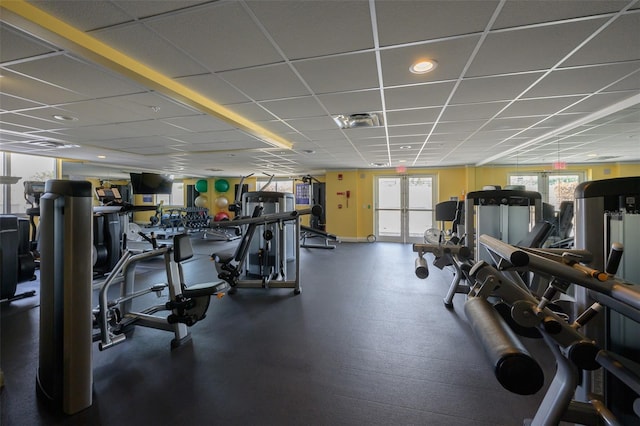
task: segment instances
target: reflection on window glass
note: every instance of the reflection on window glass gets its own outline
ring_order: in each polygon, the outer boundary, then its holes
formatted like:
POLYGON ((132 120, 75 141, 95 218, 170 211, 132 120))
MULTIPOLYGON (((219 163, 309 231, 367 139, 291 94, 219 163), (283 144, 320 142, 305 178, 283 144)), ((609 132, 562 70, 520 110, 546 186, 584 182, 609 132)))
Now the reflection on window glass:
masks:
POLYGON ((573 201, 575 189, 579 183, 579 177, 576 175, 551 175, 549 178, 549 191, 548 193, 549 203, 555 206, 558 211, 561 201, 573 201))
POLYGON ((538 175, 510 175, 509 185, 524 185, 526 190, 530 191, 534 191, 539 192, 538 179, 538 175))
POLYGON ((269 180, 262 180, 258 179, 256 182, 256 190, 258 191, 262 190, 263 191, 276 192, 289 193, 293 193, 293 180, 273 180, 267 187, 263 188, 268 181, 269 180))
POLYGON ((160 204, 162 202, 166 207, 167 205, 174 206, 184 206, 184 184, 181 182, 174 182, 172 185, 172 194, 156 194, 156 204, 160 204))
POLYGON ((44 182, 55 177, 55 159, 52 158, 12 153, 9 158, 10 164, 11 175, 21 177, 17 184, 11 186, 11 200, 10 213, 14 214, 19 213, 24 213, 29 206, 24 197, 24 181, 37 181, 44 182))

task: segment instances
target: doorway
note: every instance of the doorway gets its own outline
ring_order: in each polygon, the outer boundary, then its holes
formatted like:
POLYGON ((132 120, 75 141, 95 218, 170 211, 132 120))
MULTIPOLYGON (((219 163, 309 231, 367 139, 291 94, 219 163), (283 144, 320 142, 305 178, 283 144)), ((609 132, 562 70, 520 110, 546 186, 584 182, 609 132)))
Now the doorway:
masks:
POLYGON ((382 241, 409 243, 423 242, 425 230, 434 227, 433 214, 433 208, 436 195, 434 190, 435 186, 435 176, 424 175, 378 176, 375 182, 375 235, 377 240, 382 241))

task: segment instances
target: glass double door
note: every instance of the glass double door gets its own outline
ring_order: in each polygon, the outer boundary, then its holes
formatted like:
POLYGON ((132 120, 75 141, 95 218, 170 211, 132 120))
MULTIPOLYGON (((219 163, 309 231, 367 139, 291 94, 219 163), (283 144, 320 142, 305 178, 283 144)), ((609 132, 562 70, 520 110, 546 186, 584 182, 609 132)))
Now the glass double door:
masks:
POLYGON ((425 230, 434 227, 433 216, 435 177, 424 175, 413 175, 409 176, 380 176, 376 178, 375 199, 375 234, 378 241, 404 242, 423 242, 425 230))

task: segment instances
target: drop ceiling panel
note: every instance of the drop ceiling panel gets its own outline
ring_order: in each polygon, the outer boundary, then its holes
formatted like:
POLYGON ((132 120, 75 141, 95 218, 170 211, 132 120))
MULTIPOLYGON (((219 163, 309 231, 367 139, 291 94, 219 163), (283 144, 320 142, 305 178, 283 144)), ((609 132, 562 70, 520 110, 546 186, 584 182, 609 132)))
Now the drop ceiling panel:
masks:
POLYGON ((194 90, 216 102, 223 105, 230 104, 240 103, 248 101, 248 98, 232 87, 218 76, 210 73, 199 75, 194 75, 175 79, 180 83, 194 90))
POLYGON ((548 26, 493 33, 489 34, 480 49, 474 61, 468 71, 467 76, 482 76, 503 73, 508 73, 539 70, 551 67, 558 63, 604 22, 604 19, 568 23, 548 26), (509 52, 509 61, 500 60, 504 57, 505 52, 509 52), (522 50, 523 45, 528 47, 522 50))
POLYGON ((231 130, 234 128, 225 122, 216 119, 208 115, 196 115, 192 116, 169 118, 162 120, 167 123, 178 127, 190 132, 200 132, 224 130, 231 130))
POLYGON ((382 50, 380 54, 385 86, 389 86, 420 83, 433 81, 454 80, 460 77, 469 57, 479 40, 480 36, 472 36, 458 39, 441 41, 433 43, 382 50), (414 63, 423 59, 434 59, 438 64, 434 70, 426 74, 417 75, 410 72, 409 67, 414 63))
POLYGON ((113 3, 108 1, 60 1, 38 0, 31 0, 28 2, 63 21, 84 31, 88 31, 132 20, 132 17, 127 14, 113 3))
POLYGON ((142 18, 155 16, 170 12, 179 13, 179 12, 174 12, 179 10, 189 8, 202 3, 206 3, 206 1, 198 0, 194 1, 190 0, 166 0, 149 2, 145 2, 126 0, 111 0, 111 2, 124 11, 130 16, 141 19, 142 18))
POLYGON ((330 54, 373 48, 373 40, 368 2, 361 1, 341 0, 339 4, 331 0, 323 0, 304 3, 296 0, 283 1, 253 1, 247 2, 250 8, 286 56, 291 59, 306 58, 330 54), (292 33, 296 33, 296 37, 291 37, 292 33))
POLYGON ((300 81, 293 71, 286 64, 278 64, 269 66, 254 68, 250 68, 220 73, 221 77, 252 99, 257 101, 271 99, 280 99, 290 97, 302 96, 311 94, 300 81))
POLYGON ((629 98, 632 94, 628 92, 616 92, 614 93, 604 93, 591 96, 584 98, 584 100, 573 106, 565 110, 566 113, 587 113, 595 110, 599 110, 622 101, 629 98))
POLYGON ((56 50, 47 44, 31 37, 23 33, 16 31, 6 24, 2 23, 0 26, 0 62, 2 63, 36 56, 53 52, 56 50))
POLYGON ((12 124, 27 127, 33 130, 40 129, 45 129, 49 130, 67 127, 69 125, 53 119, 44 119, 37 117, 34 115, 30 115, 23 113, 6 113, 1 116, 3 121, 6 120, 12 124))
POLYGON ((499 114, 499 118, 512 117, 535 116, 543 116, 546 114, 552 114, 560 111, 584 98, 584 96, 566 96, 564 97, 536 98, 523 99, 513 102, 509 107, 499 114))
POLYGON ((261 107, 259 104, 252 102, 246 102, 246 103, 227 105, 225 107, 234 112, 239 114, 244 117, 252 121, 259 122, 273 120, 275 117, 271 114, 266 109, 261 107))
POLYGON ((35 80, 26 76, 23 76, 6 69, 2 69, 2 83, 1 88, 3 93, 26 99, 35 102, 45 104, 59 104, 83 100, 87 100, 87 96, 35 80))
POLYGON ((378 79, 375 56, 374 52, 365 52, 356 54, 342 55, 295 62, 294 66, 314 93, 329 93, 347 90, 378 88, 378 79))
POLYGON ((32 108, 35 108, 43 106, 42 104, 23 99, 3 93, 0 93, 0 109, 4 111, 15 111, 32 108))
POLYGON ((441 107, 433 107, 429 108, 420 108, 405 110, 388 111, 386 115, 388 125, 399 125, 417 123, 433 123, 437 118, 441 110, 441 107))
POLYGON ((121 52, 165 75, 172 77, 200 74, 208 72, 207 68, 196 61, 190 56, 160 37, 145 25, 139 22, 134 22, 129 24, 101 30, 91 34, 101 41, 117 48, 121 52), (131 43, 131 40, 136 40, 136 43, 131 43))
POLYGON ((539 97, 563 95, 578 94, 591 94, 624 77, 633 72, 637 72, 640 68, 640 62, 629 62, 631 63, 610 64, 590 67, 563 69, 557 70, 552 72, 530 91, 527 94, 528 97, 539 97))
POLYGON ((638 28, 640 28, 640 13, 633 13, 619 18, 591 40, 563 64, 563 66, 598 64, 621 61, 627 61, 631 59, 640 59, 640 47, 638 44, 638 28))
POLYGON ((131 95, 126 95, 101 100, 116 108, 121 108, 125 111, 131 111, 132 113, 139 114, 150 119, 158 119, 175 117, 180 116, 189 116, 201 113, 192 108, 169 99, 162 95, 152 92, 147 93, 142 93, 131 95))
POLYGON ((330 117, 327 116, 323 117, 305 118, 286 120, 287 123, 297 130, 303 132, 318 130, 332 130, 337 127, 336 123, 330 117))
POLYGON ((238 2, 213 2, 204 7, 200 7, 164 18, 156 19, 147 23, 154 31, 191 56, 199 58, 200 62, 211 71, 222 71, 278 62, 282 61, 282 57, 274 48, 238 2))
POLYGON ((60 87, 77 92, 87 97, 94 98, 113 96, 135 93, 141 91, 140 87, 123 78, 104 71, 94 65, 90 65, 67 56, 60 55, 55 57, 20 63, 9 67, 12 70, 42 81, 47 81, 60 87))
POLYGON ((378 22, 379 36, 381 46, 385 46, 471 33, 482 32, 499 2, 496 1, 376 1, 375 5, 378 22))
POLYGON ((393 109, 420 108, 431 106, 440 106, 444 104, 453 86, 453 83, 435 83, 423 85, 393 88, 385 90, 386 108, 393 109))
POLYGON ((91 100, 64 104, 58 108, 69 113, 61 115, 69 115, 78 118, 78 125, 84 126, 97 123, 119 123, 143 120, 149 117, 147 113, 143 113, 136 110, 122 108, 121 106, 98 100, 91 100))
POLYGON ((322 116, 327 115, 325 111, 315 98, 311 96, 307 96, 293 99, 260 102, 261 106, 265 108, 275 116, 284 119, 322 116))
POLYGON ((628 1, 608 0, 599 0, 584 2, 580 2, 579 6, 571 1, 541 0, 537 0, 534 2, 523 1, 511 2, 505 2, 504 6, 494 25, 494 28, 504 28, 532 24, 542 22, 548 22, 557 21, 580 17, 587 17, 598 14, 615 12, 624 7, 629 3, 628 1))
POLYGON ((519 74, 482 78, 464 79, 460 84, 452 99, 452 103, 468 103, 506 100, 515 98, 523 92, 542 75, 539 73, 528 73, 526 74, 519 74))
POLYGON ((441 117, 441 121, 462 121, 484 119, 488 119, 493 117, 509 103, 506 102, 488 102, 484 103, 457 105, 448 105, 441 117))
POLYGON ((381 96, 378 89, 364 91, 348 92, 318 95, 318 98, 331 115, 382 111, 381 96))

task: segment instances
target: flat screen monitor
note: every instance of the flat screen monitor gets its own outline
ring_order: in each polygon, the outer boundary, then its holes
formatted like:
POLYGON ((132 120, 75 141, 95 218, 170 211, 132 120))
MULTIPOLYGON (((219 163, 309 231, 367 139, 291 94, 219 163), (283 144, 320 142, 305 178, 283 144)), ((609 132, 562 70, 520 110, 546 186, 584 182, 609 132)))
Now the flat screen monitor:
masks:
POLYGON ((167 176, 153 173, 130 173, 133 192, 136 194, 172 194, 172 188, 173 180, 167 176))

